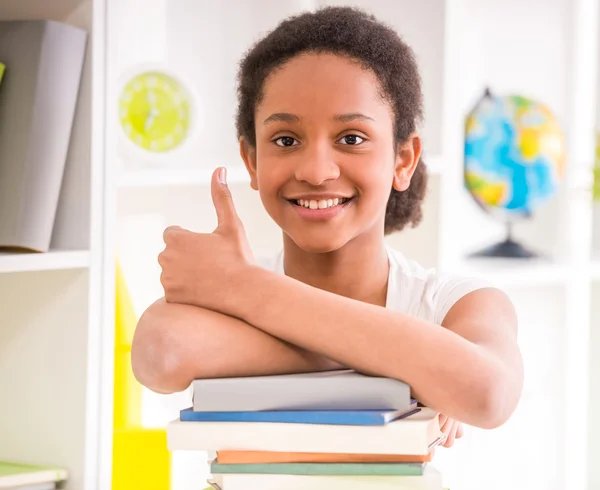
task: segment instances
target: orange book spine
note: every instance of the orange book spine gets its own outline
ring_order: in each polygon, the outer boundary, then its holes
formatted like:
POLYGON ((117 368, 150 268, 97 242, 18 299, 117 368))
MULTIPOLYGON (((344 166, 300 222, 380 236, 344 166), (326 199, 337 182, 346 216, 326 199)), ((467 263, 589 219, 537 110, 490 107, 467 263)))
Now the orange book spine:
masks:
POLYGON ((422 463, 431 461, 432 453, 424 456, 420 455, 371 454, 320 453, 283 452, 253 451, 224 450, 222 451, 217 451, 217 462, 223 464, 252 464, 275 463, 422 463))

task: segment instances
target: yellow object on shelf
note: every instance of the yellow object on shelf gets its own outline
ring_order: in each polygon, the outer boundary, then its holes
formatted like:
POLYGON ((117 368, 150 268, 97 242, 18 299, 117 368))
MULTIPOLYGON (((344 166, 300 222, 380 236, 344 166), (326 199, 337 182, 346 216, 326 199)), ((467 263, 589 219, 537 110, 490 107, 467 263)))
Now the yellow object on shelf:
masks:
POLYGON ((171 469, 171 456, 167 448, 166 433, 165 429, 148 429, 142 427, 142 387, 134 377, 131 366, 131 346, 137 322, 137 318, 121 268, 117 263, 116 278, 114 388, 112 490, 130 490, 134 489, 155 490, 166 490, 170 489, 171 469))
POLYGON ((134 377, 131 366, 131 346, 137 318, 121 268, 117 263, 116 278, 115 329, 114 410, 114 428, 141 427, 141 422, 142 387, 134 377))
POLYGON ((113 471, 112 490, 166 490, 170 488, 170 455, 167 448, 166 432, 162 429, 133 429, 115 429, 114 434, 113 465, 113 471))
POLYGON ((598 131, 596 135, 596 142, 595 163, 593 169, 593 199, 596 201, 600 201, 600 131, 598 131))

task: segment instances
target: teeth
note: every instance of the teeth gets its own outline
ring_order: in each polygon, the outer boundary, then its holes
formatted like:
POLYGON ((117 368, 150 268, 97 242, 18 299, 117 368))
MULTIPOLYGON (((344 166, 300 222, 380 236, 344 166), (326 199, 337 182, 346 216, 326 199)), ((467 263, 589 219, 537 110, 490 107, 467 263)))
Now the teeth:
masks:
POLYGON ((296 201, 297 204, 304 207, 312 209, 324 209, 335 206, 339 204, 343 204, 346 200, 342 198, 335 198, 331 199, 315 200, 310 200, 300 199, 296 201))

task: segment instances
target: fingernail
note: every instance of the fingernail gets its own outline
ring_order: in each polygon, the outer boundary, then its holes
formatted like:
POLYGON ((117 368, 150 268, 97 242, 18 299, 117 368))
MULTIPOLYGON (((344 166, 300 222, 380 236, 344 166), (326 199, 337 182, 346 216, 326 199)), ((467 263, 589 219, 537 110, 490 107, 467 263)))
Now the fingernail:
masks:
POLYGON ((218 175, 218 179, 221 184, 226 184, 226 168, 221 168, 218 175))

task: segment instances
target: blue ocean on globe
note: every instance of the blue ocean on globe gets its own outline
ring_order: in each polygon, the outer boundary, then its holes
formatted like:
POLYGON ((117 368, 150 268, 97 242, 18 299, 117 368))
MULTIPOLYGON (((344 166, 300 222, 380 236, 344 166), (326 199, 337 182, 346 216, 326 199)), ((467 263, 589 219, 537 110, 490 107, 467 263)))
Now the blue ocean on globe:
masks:
POLYGON ((530 216, 535 208, 554 194, 557 190, 565 159, 565 146, 563 133, 554 114, 545 105, 531 99, 519 96, 497 97, 487 93, 466 118, 464 154, 464 184, 478 204, 491 214, 507 221, 530 216))

